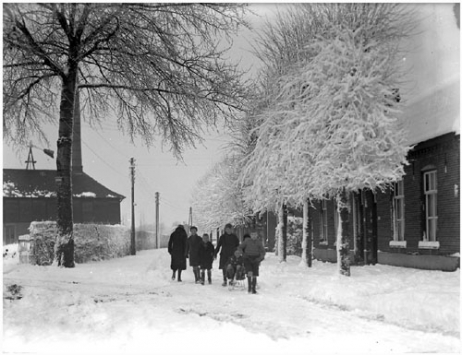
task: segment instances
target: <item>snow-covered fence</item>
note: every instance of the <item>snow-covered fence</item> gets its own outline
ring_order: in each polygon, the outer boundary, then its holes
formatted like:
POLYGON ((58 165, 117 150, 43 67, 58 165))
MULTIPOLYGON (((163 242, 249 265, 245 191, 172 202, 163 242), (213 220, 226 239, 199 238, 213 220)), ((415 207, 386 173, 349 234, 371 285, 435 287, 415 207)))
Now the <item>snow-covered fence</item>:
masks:
MULTIPOLYGON (((96 261, 129 255, 130 251, 130 231, 126 226, 116 225, 82 224, 74 224, 75 260, 78 263, 84 263, 90 261, 96 261)), ((29 228, 30 234, 28 252, 29 256, 24 262, 41 265, 51 265, 54 260, 54 250, 55 240, 57 233, 57 226, 55 221, 46 221, 44 222, 32 222, 29 228)), ((25 244, 21 250, 26 251, 27 248, 25 244)))

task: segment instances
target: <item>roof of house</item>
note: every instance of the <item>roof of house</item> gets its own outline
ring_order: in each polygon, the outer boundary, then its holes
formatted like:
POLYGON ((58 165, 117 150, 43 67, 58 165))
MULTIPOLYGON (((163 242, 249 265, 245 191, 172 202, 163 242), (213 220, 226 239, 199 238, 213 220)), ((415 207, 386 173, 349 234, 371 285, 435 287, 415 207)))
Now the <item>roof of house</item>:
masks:
POLYGON ((400 96, 404 104, 403 111, 403 118, 407 135, 407 144, 412 145, 450 133, 460 134, 460 31, 456 12, 453 4, 445 3, 411 5, 416 23, 412 35, 403 40, 401 53, 403 57, 400 63, 400 96))
MULTIPOLYGON (((3 169, 3 197, 56 197, 56 183, 55 178, 58 173, 54 170, 35 170, 13 169, 3 169)), ((72 181, 73 197, 96 198, 112 198, 121 200, 126 197, 110 190, 83 172, 81 173, 74 173, 72 176, 72 181)))
POLYGON ((460 81, 458 80, 434 90, 428 94, 409 104, 403 111, 406 127, 408 134, 408 144, 414 144, 449 133, 454 132, 460 135, 460 81))

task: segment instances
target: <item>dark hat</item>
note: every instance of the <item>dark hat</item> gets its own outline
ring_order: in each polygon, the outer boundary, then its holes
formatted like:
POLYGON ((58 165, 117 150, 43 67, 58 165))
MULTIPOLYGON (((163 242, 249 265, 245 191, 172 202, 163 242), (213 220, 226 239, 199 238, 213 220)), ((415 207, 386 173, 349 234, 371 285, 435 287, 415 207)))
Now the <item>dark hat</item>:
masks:
POLYGON ((251 237, 250 235, 246 233, 243 237, 243 241, 244 240, 251 237))
POLYGON ((191 225, 190 230, 195 229, 197 231, 198 230, 197 227, 193 226, 192 227, 191 225))
POLYGON ((225 225, 225 229, 228 228, 233 228, 231 224, 229 223, 225 225))
POLYGON ((184 231, 184 226, 180 224, 181 225, 178 225, 177 229, 183 229, 184 231))

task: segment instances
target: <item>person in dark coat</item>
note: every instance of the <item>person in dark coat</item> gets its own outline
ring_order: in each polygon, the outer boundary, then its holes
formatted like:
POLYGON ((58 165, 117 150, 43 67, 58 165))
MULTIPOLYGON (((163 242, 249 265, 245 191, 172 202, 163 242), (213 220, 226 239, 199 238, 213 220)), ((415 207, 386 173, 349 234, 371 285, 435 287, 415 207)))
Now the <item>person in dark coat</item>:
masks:
POLYGON ((178 282, 182 282, 181 277, 182 270, 186 270, 186 258, 188 253, 187 236, 186 232, 183 226, 179 225, 176 229, 171 235, 168 244, 168 251, 171 256, 171 268, 173 271, 172 280, 175 280, 175 274, 178 269, 178 282))
POLYGON ((200 268, 199 255, 199 250, 202 243, 202 239, 197 233, 197 227, 193 226, 190 229, 191 234, 188 239, 189 261, 190 265, 193 269, 193 271, 195 278, 195 284, 200 283, 200 271, 199 266, 200 268))
POLYGON ((201 272, 201 284, 204 285, 205 283, 205 270, 207 270, 208 282, 211 285, 211 271, 214 258, 214 248, 213 244, 209 241, 209 237, 207 233, 202 236, 202 241, 199 251, 199 261, 201 272))
POLYGON ((226 264, 228 260, 234 253, 239 244, 239 240, 237 236, 232 233, 232 225, 228 223, 225 227, 225 232, 219 239, 215 253, 215 258, 221 249, 219 265, 219 269, 222 269, 223 275, 223 282, 222 286, 227 286, 226 264))
POLYGON ((248 292, 251 293, 256 294, 256 288, 257 278, 259 275, 259 270, 260 262, 264 260, 266 253, 262 241, 258 239, 258 233, 253 231, 250 235, 250 238, 245 238, 238 248, 243 254, 245 268, 247 273, 248 285, 248 292))

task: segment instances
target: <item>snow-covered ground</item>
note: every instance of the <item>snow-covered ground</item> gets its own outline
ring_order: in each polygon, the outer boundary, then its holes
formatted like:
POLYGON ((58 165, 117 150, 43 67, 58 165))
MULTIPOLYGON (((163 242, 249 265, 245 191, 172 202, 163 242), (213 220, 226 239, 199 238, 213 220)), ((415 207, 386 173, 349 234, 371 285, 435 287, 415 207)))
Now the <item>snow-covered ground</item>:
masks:
POLYGON ((215 261, 213 273, 213 285, 194 285, 192 269, 185 270, 182 284, 170 279, 169 256, 165 249, 138 252, 136 256, 78 265, 73 269, 65 269, 18 264, 18 258, 3 258, 4 296, 3 351, 36 353, 159 354, 242 354, 375 353, 434 352, 441 353, 460 352, 459 327, 459 294, 460 272, 448 273, 400 268, 381 265, 352 268, 352 276, 348 278, 336 276, 336 265, 318 262, 310 270, 299 267, 300 257, 289 257, 287 263, 281 265, 271 252, 262 264, 258 295, 250 295, 240 287, 230 290, 221 286, 221 278, 215 261))

